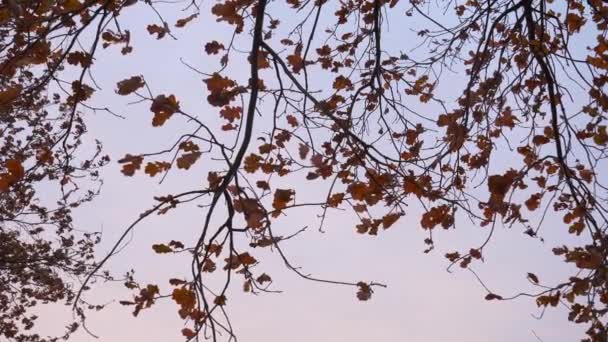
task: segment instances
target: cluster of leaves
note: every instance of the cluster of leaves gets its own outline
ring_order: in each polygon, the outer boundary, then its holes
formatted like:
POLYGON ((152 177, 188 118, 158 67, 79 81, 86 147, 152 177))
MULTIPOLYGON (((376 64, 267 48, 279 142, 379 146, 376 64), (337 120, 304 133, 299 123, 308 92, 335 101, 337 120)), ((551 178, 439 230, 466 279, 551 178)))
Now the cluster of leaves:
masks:
MULTIPOLYGON (((211 40, 203 45, 208 58, 218 58, 219 68, 203 79, 208 104, 216 111, 222 126, 187 113, 177 94, 155 95, 142 76, 129 76, 117 83, 117 94, 150 103, 152 127, 161 130, 167 121, 181 119, 194 127, 165 150, 144 155, 136 151, 119 160, 124 176, 136 176, 141 169, 151 177, 209 167, 203 172, 191 172, 196 185, 189 191, 162 196, 128 228, 102 265, 140 222, 154 214, 167 214, 175 207, 195 204, 206 212, 194 246, 177 241, 152 246, 160 254, 189 253, 193 257, 191 278, 168 280, 174 291, 164 295, 157 284, 140 285, 130 278, 126 287, 138 291, 133 300, 122 303, 134 306, 134 315, 163 298, 173 298, 180 316, 191 324, 181 332, 190 340, 203 332, 215 341, 223 329, 231 339, 233 332, 223 307, 227 305, 229 284, 239 274, 246 292, 270 291, 271 276, 256 271, 260 263, 253 248, 273 248, 292 271, 309 280, 353 287, 359 300, 369 300, 377 283, 370 281, 337 281, 314 277, 293 266, 282 251, 282 242, 297 235, 276 236, 272 225, 294 209, 309 205, 319 209, 321 231, 327 218, 335 209, 349 209, 359 221, 352 230, 372 237, 396 225, 412 203, 418 203, 424 212, 417 219, 427 234, 425 253, 433 250, 438 229, 455 229, 463 219, 481 226, 482 244, 445 254, 451 264, 471 269, 481 261, 499 226, 520 228, 523 237, 542 240, 541 229, 549 216, 564 222, 563 230, 572 236, 573 245, 555 247, 554 253, 577 271, 556 284, 544 284, 536 273, 522 272, 539 291, 508 296, 488 291, 486 300, 504 300, 531 296, 542 310, 563 303, 569 310, 569 320, 588 326, 586 341, 608 340, 606 317, 608 310, 608 215, 605 186, 598 176, 606 166, 608 135, 604 114, 608 109, 608 42, 606 38, 608 5, 601 1, 502 0, 483 2, 368 0, 270 3, 265 0, 222 0, 212 5, 209 13, 233 33, 228 41, 211 40), (388 18, 425 23, 425 28, 416 27, 417 43, 403 39, 404 46, 389 46, 385 38, 388 18), (328 187, 315 201, 301 201, 296 195, 311 184, 328 187), (249 73, 242 83, 229 71, 240 62, 249 65, 249 73), (594 37, 594 47, 574 49, 574 40, 594 37), (225 277, 222 288, 208 288, 206 278, 225 277), (449 14, 443 22, 429 16, 434 10, 449 14), (250 47, 245 53, 234 47, 238 38, 250 47), (200 165, 204 158, 220 160, 223 164, 200 165), (408 50, 418 46, 411 56, 396 51, 408 50), (462 85, 450 73, 461 75, 462 85), (299 183, 284 181, 298 176, 299 183)), ((0 99, 12 106, 40 93, 26 90, 29 83, 45 86, 65 62, 81 69, 80 79, 73 82, 62 107, 63 161, 70 160, 66 140, 80 130, 76 107, 91 96, 94 89, 83 82, 100 38, 103 48, 120 44, 125 55, 132 50, 129 31, 106 29, 130 2, 98 1, 81 3, 73 0, 46 9, 62 18, 37 28, 19 29, 41 10, 18 3, 3 8, 1 39, 13 42, 1 64, 7 78, 25 77, 31 80, 15 82, 0 93, 0 99), (97 36, 88 52, 54 46, 46 38, 56 22, 74 42, 89 23, 98 23, 97 36), (39 78, 22 71, 44 62, 47 68, 39 78), (36 31, 35 40, 24 32, 36 31)), ((28 158, 18 154, 7 159, 0 183, 12 195, 27 174, 22 167, 28 158)), ((172 35, 169 23, 149 24, 147 31, 161 42, 172 35)), ((190 4, 195 12, 173 25, 182 29, 197 20, 199 4, 190 4)), ((37 154, 56 165, 57 154, 44 151, 37 154)))
MULTIPOLYGON (((252 68, 246 85, 231 79, 228 67, 240 55, 231 42, 210 41, 204 46, 208 56, 218 56, 221 69, 205 79, 209 105, 219 108, 219 116, 225 120, 222 130, 236 132, 233 144, 221 142, 207 123, 198 121, 195 135, 184 135, 171 149, 179 154, 183 144, 198 140, 208 146, 195 149, 225 159, 225 170, 209 170, 207 187, 164 199, 157 211, 189 202, 192 196, 206 198, 207 217, 198 244, 188 249, 194 256, 190 288, 196 295, 206 321, 197 321, 186 337, 206 326, 215 329, 213 313, 217 305, 224 305, 227 286, 216 296, 203 287, 203 277, 217 269, 207 248, 229 244, 227 284, 233 269, 245 276, 245 290, 251 289, 252 280, 247 252, 236 251, 233 235, 246 232, 252 247, 274 246, 282 257, 281 238, 272 234, 272 223, 293 208, 315 204, 321 211, 321 226, 333 208, 350 208, 361 220, 354 228, 359 234, 376 235, 398 222, 411 199, 423 204, 420 226, 428 232, 426 253, 434 249, 433 230, 454 229, 465 216, 485 229, 481 245, 445 254, 451 263, 467 269, 484 260, 484 251, 497 226, 521 227, 523 235, 537 239, 546 215, 562 218, 568 232, 580 238, 581 246, 559 247, 554 252, 580 271, 559 284, 542 284, 533 272, 527 278, 540 289, 538 293, 522 293, 507 298, 489 291, 486 300, 503 300, 532 295, 543 310, 561 301, 570 308, 570 320, 589 325, 588 340, 601 341, 608 336, 604 321, 607 305, 605 189, 596 175, 604 165, 608 142, 604 114, 608 103, 603 89, 606 77, 605 4, 598 1, 557 4, 543 0, 468 2, 452 9, 451 27, 424 14, 443 7, 424 1, 359 0, 341 3, 288 1, 286 5, 307 15, 286 20, 264 18, 260 13, 287 11, 286 6, 259 1, 233 0, 216 3, 210 11, 219 21, 231 26, 236 36, 250 31, 251 48, 244 58, 252 68), (411 56, 391 53, 402 48, 383 45, 384 18, 405 12, 405 16, 423 18, 432 28, 417 31, 425 52, 411 56), (277 179, 297 174, 311 183, 324 182, 331 185, 317 203, 297 202, 298 187, 287 188, 277 179), (447 101, 440 90, 446 72, 458 72, 466 75, 456 101, 447 101), (571 51, 571 39, 587 30, 597 35, 597 45, 588 51, 571 51), (269 131, 257 137, 260 144, 254 149, 253 140, 256 109, 265 108, 260 127, 269 131), (567 104, 567 84, 576 78, 583 91, 567 104), (311 78, 313 74, 332 75, 330 84, 311 78), (227 217, 219 227, 211 225, 211 216, 227 217), (437 109, 438 115, 418 114, 417 108, 437 109), (319 22, 331 23, 322 34, 319 22), (243 93, 249 102, 237 104, 243 93), (483 183, 483 190, 474 190, 478 183, 483 183), (272 105, 259 103, 262 97, 272 105), (512 162, 505 166, 506 154, 512 162), (207 300, 210 295, 223 300, 207 300)), ((358 299, 369 300, 374 282, 333 282, 356 287, 358 299)), ((130 177, 147 156, 127 157, 123 172, 130 177)), ((168 171, 174 163, 150 161, 145 169, 168 171)), ((304 278, 315 279, 292 268, 304 278)), ((159 98, 147 97, 154 104, 159 98)))
MULTIPOLYGON (((48 342, 67 338, 79 327, 87 309, 101 309, 101 306, 88 304, 76 298, 79 293, 88 289, 79 287, 95 268, 94 247, 99 241, 99 234, 75 229, 72 216, 74 210, 95 197, 99 181, 98 169, 109 162, 109 157, 102 155, 100 143, 93 141, 86 148, 93 155, 86 155, 78 149, 84 142, 83 136, 87 129, 77 105, 91 96, 94 89, 83 82, 84 74, 93 63, 94 46, 88 51, 78 51, 74 48, 80 35, 90 28, 94 32, 99 28, 92 24, 99 18, 107 17, 119 7, 118 3, 89 1, 82 3, 77 0, 63 1, 17 1, 9 0, 0 5, 0 340, 12 341, 48 342), (68 305, 79 304, 75 321, 66 323, 65 333, 60 336, 43 336, 36 329, 36 307, 44 302, 68 305), (80 77, 72 82, 61 79, 58 72, 72 65, 82 69, 80 77)), ((108 273, 100 272, 91 279, 102 277, 110 279, 108 273)))

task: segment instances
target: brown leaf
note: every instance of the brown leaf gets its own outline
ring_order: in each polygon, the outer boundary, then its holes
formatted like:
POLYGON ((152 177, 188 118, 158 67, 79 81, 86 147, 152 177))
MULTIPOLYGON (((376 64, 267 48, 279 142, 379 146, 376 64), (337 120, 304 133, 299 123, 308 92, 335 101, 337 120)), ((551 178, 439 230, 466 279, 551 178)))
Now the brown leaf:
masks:
POLYGON ((488 293, 485 298, 487 300, 502 300, 503 298, 499 295, 491 293, 488 293))
POLYGON ((174 113, 179 111, 179 103, 176 99, 174 95, 169 95, 168 97, 164 95, 158 95, 153 101, 150 110, 155 114, 152 123, 153 126, 156 127, 162 126, 174 113))
POLYGON ((286 116, 288 124, 294 128, 298 127, 299 124, 297 119, 293 114, 292 116, 291 114, 286 116))
POLYGON ((15 181, 20 179, 25 176, 25 171, 23 166, 21 162, 19 160, 15 159, 10 159, 5 162, 6 167, 9 172, 11 176, 15 181))
POLYGON ((211 273, 214 272, 216 269, 216 263, 209 259, 207 259, 203 262, 202 271, 205 272, 211 273))
POLYGON ((478 249, 471 248, 469 252, 470 256, 476 259, 481 259, 482 257, 481 251, 478 249))
POLYGON ((245 252, 243 253, 238 255, 239 262, 244 265, 247 266, 255 264, 258 261, 247 252, 245 252))
POLYGON ((140 76, 133 76, 133 77, 123 80, 117 83, 117 87, 118 87, 117 93, 120 95, 128 95, 134 92, 145 85, 145 83, 142 77, 140 76))
POLYGON ((531 194, 530 198, 525 201, 525 204, 528 209, 528 210, 533 211, 537 209, 539 207, 542 195, 540 193, 536 193, 532 195, 531 194))
POLYGON ((292 196, 294 195, 294 191, 291 189, 276 189, 274 194, 273 207, 274 209, 279 210, 286 208, 287 204, 292 201, 292 196))
POLYGON ((121 171, 124 175, 129 176, 133 176, 136 170, 140 169, 143 161, 143 157, 141 156, 135 156, 128 154, 123 158, 117 161, 119 162, 117 163, 124 164, 121 171))
POLYGON ((297 75, 304 66, 304 62, 300 54, 293 54, 286 57, 289 65, 291 65, 293 73, 294 71, 297 75))
POLYGON ((347 90, 351 90, 353 87, 352 82, 347 78, 341 75, 335 79, 333 84, 333 88, 339 91, 340 90, 346 89, 347 90))
POLYGON ((155 244, 151 246, 153 247, 152 248, 156 253, 160 254, 164 254, 173 252, 172 248, 166 245, 162 244, 155 244))
POLYGON ((271 282, 272 280, 270 276, 265 273, 261 274, 256 280, 258 283, 262 285, 267 282, 271 282))
POLYGON ((527 277, 533 282, 536 284, 540 283, 538 278, 535 274, 531 273, 527 273, 527 277))
POLYGON ((170 169, 171 165, 170 163, 166 162, 148 162, 144 170, 145 173, 150 175, 152 177, 159 173, 164 172, 170 169))
POLYGON ((331 48, 327 45, 325 45, 320 48, 317 48, 316 51, 319 56, 329 56, 331 52, 331 48))
POLYGON ((220 112, 220 116, 226 119, 231 123, 241 118, 242 109, 243 108, 239 106, 239 107, 225 106, 220 112))
POLYGON ((366 301, 370 299, 371 297, 373 292, 369 284, 368 284, 364 282, 359 282, 358 284, 357 282, 358 289, 359 288, 356 295, 358 299, 362 301, 366 301))
POLYGON ((176 22, 175 26, 179 28, 185 27, 186 25, 194 19, 198 17, 198 13, 195 13, 185 18, 180 19, 176 22))
POLYGON ((596 144, 604 146, 608 144, 608 131, 607 126, 601 125, 597 127, 597 130, 593 137, 593 139, 596 144))
POLYGON ((180 288, 173 289, 172 295, 172 299, 179 305, 184 309, 189 310, 193 309, 196 304, 196 296, 194 292, 184 287, 180 288))
POLYGON ((188 328, 183 328, 181 331, 182 335, 189 339, 194 338, 196 335, 196 333, 192 330, 188 328))
POLYGON ((217 244, 211 244, 207 246, 207 252, 210 254, 215 254, 216 257, 220 255, 222 250, 222 246, 217 244))
POLYGON ((0 91, 0 108, 7 105, 14 100, 21 94, 22 88, 20 85, 15 85, 15 86, 8 88, 4 90, 0 91))
POLYGON ((389 214, 384 216, 382 219, 383 228, 386 229, 390 228, 402 215, 403 214, 397 213, 392 213, 394 214, 389 214))
POLYGON ((354 200, 358 200, 361 201, 365 199, 368 192, 368 188, 366 184, 361 182, 357 182, 350 185, 349 184, 348 190, 354 200))
POLYGON ((214 40, 205 44, 205 52, 210 55, 213 54, 218 54, 220 50, 225 50, 224 45, 214 40))
POLYGON ((66 60, 69 63, 67 64, 76 65, 80 64, 83 68, 87 68, 88 67, 92 64, 92 60, 90 54, 80 51, 75 51, 68 54, 66 60))
POLYGON ((147 30, 150 35, 154 35, 155 34, 157 35, 157 39, 162 39, 169 31, 167 26, 166 23, 162 27, 155 24, 152 24, 147 26, 147 30))
POLYGON ((238 11, 240 4, 236 1, 228 0, 221 3, 218 3, 212 7, 212 13, 218 17, 217 21, 225 21, 232 25, 236 26, 236 33, 240 33, 243 29, 244 21, 243 17, 238 11))
POLYGON ((186 153, 181 155, 176 161, 177 167, 180 169, 184 169, 188 170, 200 157, 202 153, 200 152, 189 152, 191 153, 186 153))
POLYGON ((566 23, 568 30, 569 33, 574 33, 580 31, 581 27, 585 24, 585 19, 577 14, 572 12, 571 12, 567 14, 566 19, 566 23))
POLYGON ((225 306, 226 304, 226 302, 227 298, 223 295, 219 295, 221 296, 217 296, 214 300, 214 303, 219 306, 225 306))

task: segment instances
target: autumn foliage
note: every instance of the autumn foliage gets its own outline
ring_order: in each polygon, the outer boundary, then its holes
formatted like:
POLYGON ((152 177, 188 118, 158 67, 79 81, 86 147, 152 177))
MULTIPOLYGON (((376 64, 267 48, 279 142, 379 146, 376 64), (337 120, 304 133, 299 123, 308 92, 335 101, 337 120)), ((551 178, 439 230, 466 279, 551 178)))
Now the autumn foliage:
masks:
POLYGON ((168 279, 162 284, 140 284, 129 274, 124 284, 134 295, 120 302, 137 316, 160 300, 171 300, 187 326, 181 332, 188 341, 200 335, 215 341, 233 334, 222 307, 230 305, 229 282, 241 281, 244 292, 271 292, 272 276, 257 270, 262 261, 255 256, 259 248, 270 248, 282 258, 287 268, 307 280, 351 287, 357 299, 367 301, 385 284, 356 280, 347 281, 314 277, 293 266, 283 252, 283 241, 298 237, 275 235, 274 223, 298 208, 311 207, 310 223, 323 230, 326 217, 344 208, 358 219, 352 232, 372 236, 397 228, 406 215, 426 233, 424 252, 433 252, 439 230, 456 230, 463 224, 478 226, 483 243, 444 254, 449 265, 473 270, 483 259, 496 230, 505 227, 519 230, 527 238, 541 240, 546 217, 554 218, 571 237, 554 248, 555 261, 570 264, 575 271, 556 283, 545 283, 542 276, 522 269, 522 273, 538 290, 532 293, 499 294, 489 290, 483 295, 488 301, 533 299, 542 311, 562 304, 567 307, 569 320, 586 326, 585 341, 607 341, 608 283, 607 188, 603 181, 607 158, 608 4, 598 0, 435 1, 417 0, 288 1, 246 0, 221 0, 208 3, 186 2, 187 15, 170 22, 153 1, 117 0, 5 1, 0 8, 0 288, 0 336, 17 341, 44 341, 29 331, 36 320, 26 312, 37 303, 30 298, 72 304, 83 320, 87 306, 81 292, 67 285, 67 274, 84 279, 84 290, 98 277, 109 278, 102 267, 134 228, 155 215, 170 215, 176 207, 197 205, 204 214, 192 246, 176 239, 151 246, 159 254, 189 253, 192 257, 190 278, 168 279), (182 120, 192 128, 159 152, 134 151, 116 158, 125 177, 150 177, 161 181, 170 172, 196 179, 191 190, 154 197, 155 205, 139 213, 107 256, 93 263, 94 234, 75 234, 70 215, 82 202, 94 199, 96 170, 110 160, 97 148, 93 157, 80 153, 86 128, 85 113, 111 110, 88 105, 98 88, 90 70, 93 65, 103 67, 105 60, 94 58, 100 49, 113 49, 126 59, 137 46, 120 14, 153 9, 159 18, 145 29, 160 47, 206 14, 224 26, 228 39, 209 36, 197 43, 209 64, 207 70, 191 69, 201 75, 200 92, 213 119, 202 119, 184 109, 199 105, 183 103, 178 93, 155 94, 154 85, 135 72, 110 85, 118 96, 148 106, 150 129, 164 130, 171 120, 182 120), (389 18, 415 29, 412 39, 389 39, 389 18), (50 182, 60 197, 51 207, 39 204, 37 192, 50 182), (298 195, 313 185, 326 190, 313 200, 298 195), (212 289, 205 284, 207 279, 224 279, 224 286, 212 289), (238 65, 247 67, 245 78, 234 71, 238 65), (412 214, 409 204, 421 206, 421 215, 412 214), (64 74, 67 67, 77 70, 76 74, 64 74))

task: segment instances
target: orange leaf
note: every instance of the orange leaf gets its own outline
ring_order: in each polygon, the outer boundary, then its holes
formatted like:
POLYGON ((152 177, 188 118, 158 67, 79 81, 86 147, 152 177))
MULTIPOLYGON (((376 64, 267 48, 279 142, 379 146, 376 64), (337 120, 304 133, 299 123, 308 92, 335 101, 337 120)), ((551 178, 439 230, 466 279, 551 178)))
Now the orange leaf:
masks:
POLYGON ((293 54, 286 57, 289 64, 291 66, 294 73, 299 73, 302 68, 303 68, 304 64, 304 62, 302 58, 299 54, 293 54))
POLYGON ((580 29, 585 23, 585 19, 578 15, 579 14, 573 13, 572 12, 567 14, 566 18, 566 22, 569 34, 570 33, 574 33, 580 31, 580 29))
POLYGON ((9 172, 11 176, 15 181, 21 179, 25 174, 25 172, 23 167, 20 161, 15 159, 10 159, 6 161, 6 167, 9 172))

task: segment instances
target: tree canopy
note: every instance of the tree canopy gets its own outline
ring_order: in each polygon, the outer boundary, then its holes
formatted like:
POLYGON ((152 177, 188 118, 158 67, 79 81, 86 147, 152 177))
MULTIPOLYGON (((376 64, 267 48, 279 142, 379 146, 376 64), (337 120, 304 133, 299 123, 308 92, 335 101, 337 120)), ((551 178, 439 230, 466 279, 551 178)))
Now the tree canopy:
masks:
POLYGON ((375 236, 413 221, 425 232, 424 253, 432 253, 441 230, 457 230, 461 226, 476 226, 481 243, 445 253, 449 268, 475 269, 491 245, 505 243, 494 238, 496 229, 512 228, 541 243, 545 226, 570 234, 553 248, 556 263, 569 263, 572 272, 557 282, 544 282, 542 275, 522 270, 537 292, 494 293, 479 276, 487 301, 534 300, 541 310, 566 306, 569 320, 586 326, 584 341, 607 341, 608 283, 607 188, 603 181, 607 158, 608 4, 600 0, 507 0, 469 1, 383 0, 314 1, 220 0, 207 3, 120 0, 3 0, 0 17, 0 337, 16 341, 54 341, 35 334, 33 308, 42 301, 71 304, 78 314, 66 337, 83 323, 88 309, 102 309, 82 296, 96 279, 115 280, 105 269, 106 263, 123 247, 134 228, 157 215, 178 215, 176 207, 197 207, 204 217, 194 225, 193 244, 176 239, 151 246, 156 253, 191 255, 191 275, 185 279, 168 278, 164 284, 140 284, 131 272, 119 280, 135 294, 120 301, 137 315, 162 300, 173 301, 186 326, 182 331, 185 338, 233 339, 233 328, 225 311, 232 282, 241 282, 246 293, 272 292, 272 275, 258 271, 258 249, 273 249, 287 268, 306 280, 353 288, 357 299, 366 301, 387 284, 361 280, 361 273, 349 280, 315 277, 294 266, 284 251, 284 240, 296 239, 305 228, 284 236, 274 228, 293 211, 306 210, 306 225, 324 231, 327 217, 347 210, 358 222, 352 232, 375 236), (165 130, 169 121, 182 120, 186 129, 159 151, 135 150, 116 159, 125 177, 152 177, 158 184, 173 172, 192 179, 192 188, 154 197, 155 205, 138 213, 108 254, 94 260, 98 233, 85 233, 73 225, 72 212, 98 194, 98 169, 111 161, 101 143, 87 133, 87 114, 101 112, 116 116, 110 103, 100 107, 90 103, 98 90, 111 87, 116 98, 147 106, 150 129, 165 130), (155 84, 136 71, 113 84, 97 84, 95 74, 105 66, 99 51, 112 51, 126 59, 139 47, 122 15, 130 11, 153 11, 157 21, 147 24, 146 31, 157 40, 153 53, 162 53, 164 40, 179 39, 195 20, 216 20, 226 31, 199 33, 200 40, 183 43, 200 45, 204 69, 182 60, 182 64, 203 81, 197 91, 206 104, 184 102, 178 92, 158 93, 155 84), (166 16, 168 7, 177 7, 185 13, 177 19, 166 16), (201 107, 207 113, 204 118, 186 109, 201 107))

